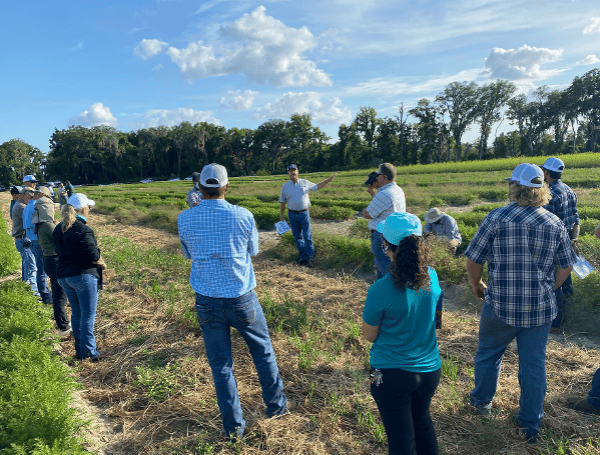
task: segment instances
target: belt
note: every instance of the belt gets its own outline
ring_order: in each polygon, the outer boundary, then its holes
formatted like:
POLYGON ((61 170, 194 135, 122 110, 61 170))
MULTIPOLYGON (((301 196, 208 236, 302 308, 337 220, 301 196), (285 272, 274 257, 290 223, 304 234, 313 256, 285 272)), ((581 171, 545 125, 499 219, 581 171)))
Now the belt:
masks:
POLYGON ((289 209, 288 210, 288 211, 293 213, 298 214, 304 212, 308 210, 308 208, 301 210, 298 211, 289 209))
POLYGON ((20 236, 13 237, 16 239, 22 239, 26 236, 22 235, 20 236))

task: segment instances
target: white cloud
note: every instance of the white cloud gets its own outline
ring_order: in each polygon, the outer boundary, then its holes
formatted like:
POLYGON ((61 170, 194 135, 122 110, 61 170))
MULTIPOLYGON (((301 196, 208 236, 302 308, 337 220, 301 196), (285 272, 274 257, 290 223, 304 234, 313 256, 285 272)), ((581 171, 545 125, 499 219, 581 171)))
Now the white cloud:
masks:
POLYGON ((167 43, 161 41, 156 39, 143 39, 134 50, 134 55, 146 60, 158 54, 163 50, 167 43))
POLYGON ((70 49, 72 51, 78 51, 83 49, 84 47, 84 42, 81 40, 79 40, 78 44, 70 49))
POLYGON ((257 91, 247 90, 243 92, 238 90, 236 91, 228 91, 228 96, 231 99, 227 100, 225 96, 221 98, 221 107, 236 110, 247 110, 251 108, 254 102, 255 95, 259 93, 257 91))
POLYGON ((463 70, 456 74, 434 77, 423 82, 415 83, 406 82, 401 78, 377 78, 357 85, 348 89, 348 93, 353 95, 357 94, 362 95, 380 95, 384 97, 389 97, 409 94, 426 93, 443 90, 450 83, 456 81, 467 81, 467 82, 479 80, 483 77, 489 74, 484 68, 473 68, 475 69, 463 70))
POLYGON ((341 100, 337 97, 330 98, 324 101, 321 100, 321 94, 314 92, 296 93, 292 92, 288 92, 275 102, 266 104, 263 108, 257 109, 253 117, 257 119, 276 118, 285 118, 290 116, 295 113, 307 113, 311 115, 312 119, 324 124, 333 124, 348 123, 352 121, 352 113, 349 107, 343 105, 341 100))
POLYGON ((596 17, 592 18, 591 19, 592 23, 584 28, 583 33, 584 35, 589 34, 597 33, 600 32, 600 18, 596 17))
POLYGON ((559 61, 564 50, 560 49, 555 50, 546 48, 531 47, 527 45, 524 45, 518 49, 510 49, 494 48, 486 60, 486 67, 491 73, 492 79, 505 79, 513 81, 526 79, 531 80, 545 80, 562 72, 562 70, 543 70, 539 67, 544 64, 559 61))
POLYGON ((156 109, 148 110, 142 117, 146 120, 142 122, 133 122, 130 126, 132 130, 136 130, 144 128, 156 127, 161 125, 168 126, 175 126, 185 121, 189 122, 192 124, 204 122, 220 125, 221 122, 215 118, 212 111, 200 111, 189 108, 180 108, 173 110, 164 110, 156 109))
POLYGON ((82 112, 78 116, 74 117, 69 120, 70 124, 76 125, 80 125, 85 127, 89 127, 102 125, 111 126, 116 128, 119 124, 116 118, 111 112, 109 107, 105 106, 100 102, 91 105, 89 109, 82 112))
POLYGON ((600 62, 600 59, 594 54, 590 54, 583 59, 575 63, 575 66, 592 65, 596 64, 600 62))
POLYGON ((191 81, 196 78, 221 75, 244 73, 248 81, 263 84, 269 83, 275 87, 312 85, 319 86, 330 86, 331 82, 328 75, 316 67, 315 62, 305 59, 302 55, 317 46, 317 40, 305 26, 299 29, 288 27, 280 21, 265 15, 265 8, 262 5, 249 14, 245 14, 231 25, 220 29, 220 34, 225 43, 205 44, 201 41, 189 43, 187 47, 180 49, 170 46, 166 52, 180 69, 182 76, 191 81))

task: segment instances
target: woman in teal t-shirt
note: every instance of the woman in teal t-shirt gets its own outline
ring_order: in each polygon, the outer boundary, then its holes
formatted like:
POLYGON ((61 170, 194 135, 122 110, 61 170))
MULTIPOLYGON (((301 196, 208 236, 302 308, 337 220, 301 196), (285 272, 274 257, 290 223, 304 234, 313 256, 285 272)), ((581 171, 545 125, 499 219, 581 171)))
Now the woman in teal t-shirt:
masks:
POLYGON ((441 363, 436 336, 436 307, 441 295, 441 290, 435 270, 428 266, 431 262, 428 249, 421 236, 422 228, 419 218, 407 212, 395 212, 376 227, 383 236, 383 248, 392 261, 388 274, 371 285, 368 292, 363 313, 363 336, 373 343, 370 359, 371 371, 371 393, 377 404, 388 438, 389 454, 438 454, 437 438, 429 411, 430 403, 441 378, 441 363))

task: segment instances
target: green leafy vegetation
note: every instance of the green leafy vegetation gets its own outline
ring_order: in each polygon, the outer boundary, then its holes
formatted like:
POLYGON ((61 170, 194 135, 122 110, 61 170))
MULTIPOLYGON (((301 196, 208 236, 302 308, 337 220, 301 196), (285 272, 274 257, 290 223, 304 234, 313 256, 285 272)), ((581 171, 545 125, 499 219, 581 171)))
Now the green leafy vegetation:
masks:
POLYGON ((22 281, 5 283, 0 288, 0 450, 6 454, 49 454, 62 455, 87 453, 79 444, 75 434, 86 424, 71 406, 72 393, 77 385, 68 368, 52 351, 53 340, 48 337, 50 330, 50 310, 42 307, 22 281))

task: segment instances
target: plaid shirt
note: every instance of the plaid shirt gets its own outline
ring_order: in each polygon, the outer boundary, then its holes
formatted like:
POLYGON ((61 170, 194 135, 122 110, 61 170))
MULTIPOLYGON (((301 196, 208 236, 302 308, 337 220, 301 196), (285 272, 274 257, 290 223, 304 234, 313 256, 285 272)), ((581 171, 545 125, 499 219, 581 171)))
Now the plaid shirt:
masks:
POLYGON ((186 197, 188 205, 191 208, 198 204, 202 199, 202 194, 200 190, 198 190, 195 186, 187 193, 186 197))
POLYGON ((565 184, 559 178, 548 185, 552 195, 550 203, 544 207, 552 213, 559 217, 569 232, 572 230, 575 225, 579 225, 580 221, 577 209, 577 198, 575 194, 569 186, 565 184))
POLYGON ((190 284, 193 290, 198 294, 209 297, 234 298, 243 295, 256 287, 256 281, 250 257, 258 254, 258 233, 252 213, 246 209, 229 203, 222 199, 207 199, 201 201, 199 205, 184 211, 178 217, 179 236, 184 256, 192 261, 190 284))
POLYGON ((369 229, 374 230, 376 229, 378 224, 383 221, 391 214, 397 212, 406 212, 406 207, 405 198, 403 190, 394 182, 392 182, 381 187, 372 199, 366 210, 372 218, 369 220, 368 225, 369 229))
POLYGON ((488 263, 488 286, 485 292, 485 302, 493 308, 495 314, 507 324, 516 327, 536 327, 552 321, 558 312, 554 291, 555 273, 555 264, 564 269, 568 268, 576 263, 577 259, 564 225, 557 217, 541 207, 520 206, 513 202, 504 207, 492 210, 483 221, 465 253, 468 258, 479 264, 488 263))

